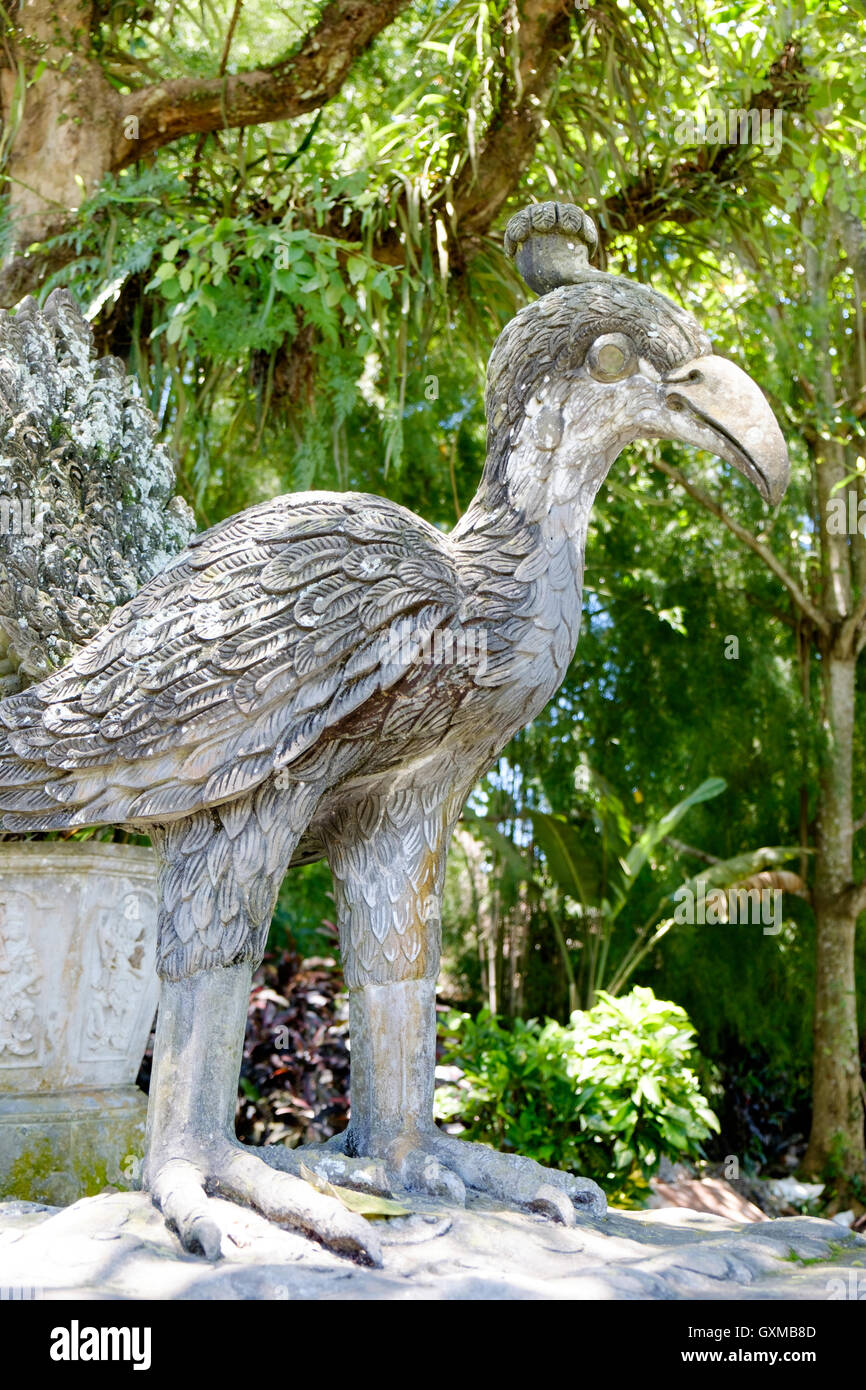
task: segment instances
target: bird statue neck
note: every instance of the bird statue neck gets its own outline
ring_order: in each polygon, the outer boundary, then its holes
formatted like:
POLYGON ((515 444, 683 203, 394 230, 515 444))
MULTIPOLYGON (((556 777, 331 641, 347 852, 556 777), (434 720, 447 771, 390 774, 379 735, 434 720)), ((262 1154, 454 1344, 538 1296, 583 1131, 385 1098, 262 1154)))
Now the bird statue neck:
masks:
POLYGON ((580 461, 564 449, 542 451, 518 442, 515 448, 495 449, 489 453, 477 494, 451 536, 453 552, 469 595, 467 620, 485 626, 491 659, 484 683, 500 687, 509 709, 503 721, 516 728, 539 711, 562 682, 576 647, 580 623, 585 544, 592 503, 615 455, 589 451, 580 461))
POLYGON ((485 516, 495 516, 506 529, 516 531, 539 525, 545 534, 553 534, 561 526, 575 534, 579 532, 585 536, 595 498, 622 444, 611 450, 597 449, 578 457, 564 448, 544 455, 519 445, 498 459, 488 454, 477 492, 453 534, 454 538, 471 529, 485 516))
POLYGON ((552 448, 544 411, 536 399, 526 412, 521 428, 492 437, 477 493, 451 535, 457 549, 477 550, 481 537, 486 537, 492 549, 498 543, 501 552, 497 561, 497 572, 508 573, 508 556, 514 558, 514 573, 525 569, 525 552, 554 553, 566 542, 579 551, 581 559, 579 579, 582 575, 582 559, 592 506, 612 464, 627 441, 619 439, 604 442, 581 440, 578 445, 558 438, 552 448))

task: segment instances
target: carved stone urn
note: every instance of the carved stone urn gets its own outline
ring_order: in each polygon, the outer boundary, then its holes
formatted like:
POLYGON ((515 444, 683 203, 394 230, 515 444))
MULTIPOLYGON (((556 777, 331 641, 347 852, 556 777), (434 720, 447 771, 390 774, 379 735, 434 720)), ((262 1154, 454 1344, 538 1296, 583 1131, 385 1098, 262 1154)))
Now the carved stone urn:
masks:
MULTIPOLYGON (((145 1099, 133 1086, 154 1014, 158 987, 154 966, 156 888, 151 850, 119 844, 26 841, 0 843, 0 1199, 14 1197, 63 1204, 108 1185, 127 1186, 143 1147, 145 1099)), ((97 359, 91 328, 66 290, 55 290, 41 307, 34 299, 23 300, 14 313, 0 312, 0 502, 7 510, 0 518, 0 697, 13 696, 68 662, 121 606, 183 547, 195 529, 192 511, 175 493, 175 465, 134 382, 115 358, 97 359)))
POLYGON ((0 1201, 16 1198, 62 1205, 102 1190, 106 1186, 131 1187, 143 1152, 146 1098, 134 1085, 156 1009, 159 987, 154 964, 157 929, 155 864, 151 850, 137 846, 99 843, 19 842, 0 845, 0 1201))

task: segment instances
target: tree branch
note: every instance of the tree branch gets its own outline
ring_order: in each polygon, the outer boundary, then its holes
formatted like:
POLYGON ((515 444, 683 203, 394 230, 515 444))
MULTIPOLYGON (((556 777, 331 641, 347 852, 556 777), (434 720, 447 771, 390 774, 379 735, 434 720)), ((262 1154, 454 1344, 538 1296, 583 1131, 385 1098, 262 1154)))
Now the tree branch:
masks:
POLYGON ((847 257, 858 279, 866 283, 866 229, 856 214, 846 210, 838 209, 837 215, 841 240, 847 257))
POLYGON ((784 611, 774 605, 765 602, 751 591, 747 591, 745 595, 749 603, 771 616, 783 624, 797 630, 802 620, 799 615, 796 616, 789 612, 784 611))
POLYGON ((851 889, 848 897, 848 901, 854 915, 858 916, 866 911, 866 881, 865 879, 851 889))
POLYGON ((200 80, 187 77, 143 87, 122 98, 120 124, 112 165, 113 172, 184 136, 296 117, 321 107, 338 92, 356 59, 408 4, 408 0, 329 0, 316 24, 303 39, 295 55, 269 68, 200 80), (138 139, 127 139, 123 132, 132 116, 138 119, 138 139))
MULTIPOLYGON (((448 211, 445 228, 451 264, 464 265, 477 253, 489 228, 518 185, 533 156, 559 69, 573 46, 569 0, 520 0, 503 19, 503 49, 509 44, 511 33, 516 33, 518 60, 513 71, 504 78, 498 93, 496 108, 473 157, 468 157, 453 178, 443 178, 428 200, 428 208, 445 206, 448 211)), ((405 263, 407 253, 397 220, 381 230, 373 242, 372 253, 381 262, 397 266, 405 263)), ((353 209, 346 218, 344 205, 336 206, 328 224, 333 235, 352 240, 361 240, 361 216, 353 209)), ((404 192, 400 200, 404 211, 408 211, 408 200, 404 192)))
POLYGON ((716 517, 745 545, 757 555, 786 588, 793 601, 823 634, 828 637, 832 635, 831 625, 824 613, 814 604, 769 548, 756 539, 748 530, 726 514, 724 510, 715 500, 691 483, 680 470, 662 460, 652 460, 653 465, 682 487, 695 500, 716 517))
MULTIPOLYGON (((719 189, 743 182, 751 166, 757 164, 753 145, 725 142, 712 146, 707 145, 689 152, 677 163, 660 169, 645 167, 633 181, 603 203, 599 217, 599 236, 603 243, 615 235, 666 221, 683 225, 708 217, 717 218, 719 189)), ((749 109, 761 111, 803 110, 808 98, 810 85, 802 58, 800 40, 792 39, 785 44, 779 58, 770 67, 765 88, 751 97, 749 109)))
POLYGON ((516 71, 509 73, 501 89, 498 104, 474 159, 466 161, 455 180, 451 200, 460 237, 468 243, 463 254, 486 233, 532 160, 558 71, 574 44, 569 17, 574 6, 567 0, 526 0, 515 9, 519 58, 516 71))
POLYGON ((689 845, 671 836, 664 836, 664 842, 677 852, 696 858, 710 865, 716 864, 721 862, 719 858, 699 849, 689 845))
POLYGON ((843 643, 851 645, 856 656, 866 645, 866 591, 861 596, 852 612, 842 625, 840 631, 840 638, 843 643))
MULTIPOLYGON (((516 23, 518 62, 499 88, 496 107, 473 158, 468 157, 452 179, 444 178, 427 199, 426 209, 444 208, 443 220, 451 270, 463 268, 479 250, 492 222, 517 187, 533 156, 558 71, 573 45, 569 0, 519 0, 503 21, 503 50, 510 39, 509 24, 516 23)), ((409 253, 401 230, 399 216, 373 236, 371 253, 380 262, 402 267, 409 253)), ((360 242, 363 232, 360 212, 339 201, 328 217, 324 228, 331 236, 360 242)), ((303 358, 309 352, 297 337, 291 344, 286 375, 289 379, 309 374, 303 358)), ((408 215, 408 199, 404 190, 398 199, 402 211, 408 215)))
POLYGON ((243 4, 243 0, 235 0, 234 7, 227 31, 224 43, 220 62, 218 70, 220 77, 224 74, 227 66, 234 34, 243 4))

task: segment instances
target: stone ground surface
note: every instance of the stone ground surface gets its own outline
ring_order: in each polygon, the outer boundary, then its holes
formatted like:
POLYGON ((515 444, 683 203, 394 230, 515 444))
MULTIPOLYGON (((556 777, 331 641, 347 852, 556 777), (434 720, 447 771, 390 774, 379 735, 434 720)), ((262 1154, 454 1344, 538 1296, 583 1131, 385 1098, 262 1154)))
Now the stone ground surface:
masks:
POLYGON ((102 1193, 61 1209, 20 1202, 0 1203, 0 1292, 35 1289, 37 1297, 87 1299, 190 1299, 615 1300, 658 1299, 799 1300, 866 1299, 866 1239, 827 1221, 802 1216, 748 1225, 706 1213, 673 1209, 628 1213, 620 1211, 569 1228, 477 1198, 465 1209, 418 1202, 412 1215, 380 1223, 384 1252, 383 1269, 362 1268, 227 1202, 218 1201, 230 1226, 222 1260, 212 1264, 185 1254, 144 1193, 102 1193))

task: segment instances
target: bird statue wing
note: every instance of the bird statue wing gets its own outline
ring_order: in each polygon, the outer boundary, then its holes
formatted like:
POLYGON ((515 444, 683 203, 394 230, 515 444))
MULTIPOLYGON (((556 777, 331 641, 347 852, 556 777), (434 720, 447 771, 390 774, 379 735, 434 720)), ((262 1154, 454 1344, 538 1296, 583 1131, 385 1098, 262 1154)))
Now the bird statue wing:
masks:
POLYGON ((239 796, 311 748, 321 734, 400 679, 412 658, 412 644, 393 639, 409 617, 413 638, 453 622, 461 606, 461 587, 444 536, 406 510, 381 498, 357 494, 285 496, 253 508, 200 535, 128 603, 116 610, 103 630, 64 667, 41 683, 0 703, 0 814, 7 830, 37 830, 98 823, 131 824, 166 821, 239 796))

